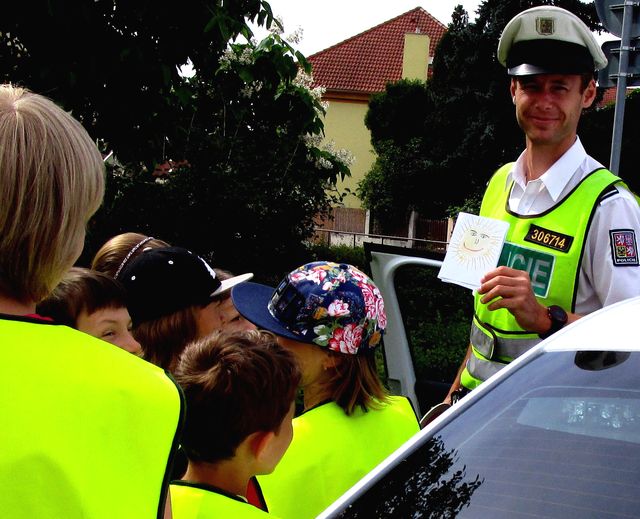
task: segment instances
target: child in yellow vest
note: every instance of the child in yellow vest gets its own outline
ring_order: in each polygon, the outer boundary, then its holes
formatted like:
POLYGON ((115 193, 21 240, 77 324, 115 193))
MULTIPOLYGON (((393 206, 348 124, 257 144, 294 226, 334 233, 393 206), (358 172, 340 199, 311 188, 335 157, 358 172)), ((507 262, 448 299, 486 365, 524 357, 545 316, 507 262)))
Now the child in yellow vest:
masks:
POLYGON ((132 323, 126 304, 126 294, 124 288, 118 281, 103 273, 80 267, 72 267, 51 294, 36 306, 36 310, 39 315, 52 318, 55 323, 66 325, 96 337, 137 355, 141 353, 141 347, 131 333, 132 323))
POLYGON ((269 509, 284 519, 313 519, 378 464, 419 430, 418 420, 409 400, 403 396, 389 394, 377 372, 374 353, 381 340, 387 322, 382 295, 371 279, 354 266, 326 261, 318 261, 303 265, 289 273, 276 288, 250 282, 239 284, 232 288, 233 302, 239 313, 259 328, 276 334, 280 344, 293 354, 298 361, 302 372, 301 385, 304 409, 293 421, 294 437, 290 447, 273 474, 259 477, 258 481, 269 509))
POLYGON ((187 346, 176 369, 175 378, 183 389, 187 404, 187 414, 182 445, 190 462, 183 479, 171 483, 171 494, 174 519, 204 519, 218 517, 265 517, 269 514, 247 502, 247 490, 250 480, 259 474, 267 474, 273 471, 291 442, 295 395, 300 376, 295 359, 288 351, 278 345, 276 337, 267 331, 252 331, 232 333, 216 333, 187 346))
POLYGON ((49 99, 18 86, 0 84, 0 193, 0 344, 3 354, 3 375, 0 384, 0 413, 8 426, 0 428, 0 509, 2 516, 14 519, 53 518, 129 519, 170 517, 167 476, 182 427, 182 396, 176 384, 160 368, 72 328, 60 326, 36 314, 36 304, 46 298, 81 255, 88 221, 103 201, 105 169, 102 156, 92 137, 67 111, 49 99))

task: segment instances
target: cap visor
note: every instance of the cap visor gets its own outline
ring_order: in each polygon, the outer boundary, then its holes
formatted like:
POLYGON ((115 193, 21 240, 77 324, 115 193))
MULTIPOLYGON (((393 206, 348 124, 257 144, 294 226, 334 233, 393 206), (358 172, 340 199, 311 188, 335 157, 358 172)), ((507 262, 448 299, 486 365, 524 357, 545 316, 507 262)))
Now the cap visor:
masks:
POLYGON ((577 75, 590 72, 590 70, 578 64, 566 63, 565 64, 552 66, 535 65, 531 64, 522 64, 508 68, 508 76, 525 76, 545 74, 563 74, 561 75, 573 74, 577 75))
POLYGON ((231 293, 232 301, 239 313, 245 318, 261 329, 269 331, 279 336, 301 342, 310 342, 303 337, 295 334, 290 331, 271 315, 268 309, 268 305, 275 290, 273 287, 251 282, 246 282, 233 287, 231 293))
POLYGON ((253 278, 253 273, 247 273, 229 278, 221 281, 221 285, 211 294, 211 297, 216 296, 229 290, 240 283, 245 282, 253 278))

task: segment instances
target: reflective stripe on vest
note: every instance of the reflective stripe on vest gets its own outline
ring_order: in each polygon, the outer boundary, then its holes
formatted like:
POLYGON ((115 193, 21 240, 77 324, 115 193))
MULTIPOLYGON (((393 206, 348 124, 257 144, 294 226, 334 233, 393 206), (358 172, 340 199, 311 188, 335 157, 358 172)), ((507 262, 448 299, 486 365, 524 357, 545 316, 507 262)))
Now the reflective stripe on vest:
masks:
MULTIPOLYGON (((510 225, 498 264, 528 271, 536 297, 545 307, 556 303, 572 313, 575 309, 575 300, 582 256, 589 227, 600 197, 617 183, 624 185, 619 178, 608 170, 600 169, 589 174, 562 200, 551 209, 538 215, 521 216, 509 210, 508 201, 514 183, 507 185, 507 178, 514 164, 507 164, 498 170, 491 179, 483 198, 480 215, 507 221, 510 225)), ((481 296, 476 293, 474 303, 474 316, 470 336, 472 355, 461 377, 462 384, 470 389, 503 367, 506 363, 522 354, 540 341, 538 335, 522 329, 508 309, 488 310, 487 305, 480 302, 481 296)))
POLYGON ((491 376, 496 373, 506 365, 506 363, 502 363, 495 361, 490 361, 478 356, 471 355, 467 363, 467 370, 472 379, 476 381, 472 388, 470 388, 466 385, 467 388, 471 389, 477 387, 482 381, 486 380, 491 376))
POLYGON ((471 326, 470 337, 471 343, 477 352, 487 359, 498 358, 502 358, 509 360, 517 357, 532 347, 540 341, 538 335, 532 336, 529 334, 521 336, 508 336, 510 337, 499 336, 490 329, 484 328, 474 319, 471 326))
POLYGON ((0 383, 0 415, 5 426, 0 429, 0 508, 3 517, 15 519, 131 519, 163 517, 170 467, 182 418, 182 393, 163 370, 111 344, 64 326, 0 319, 0 340, 4 368, 0 383))
POLYGON ((284 519, 301 519, 314 518, 348 489, 403 443, 419 430, 418 420, 407 398, 394 395, 384 407, 363 412, 359 407, 350 417, 334 402, 325 403, 306 412, 293 420, 294 432, 292 443, 272 474, 258 477, 269 511, 284 519))
POLYGON ((206 486, 182 481, 173 481, 170 487, 173 519, 203 519, 207 518, 236 519, 261 519, 275 519, 276 516, 269 514, 242 500, 237 496, 233 496, 218 489, 210 488, 206 486))

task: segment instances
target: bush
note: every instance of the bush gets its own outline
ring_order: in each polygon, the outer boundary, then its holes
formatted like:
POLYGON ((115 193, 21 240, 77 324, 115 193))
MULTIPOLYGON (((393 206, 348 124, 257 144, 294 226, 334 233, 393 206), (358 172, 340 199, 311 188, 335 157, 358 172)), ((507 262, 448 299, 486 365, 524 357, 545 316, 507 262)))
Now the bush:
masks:
POLYGON ((451 383, 454 378, 467 349, 473 308, 473 299, 468 289, 453 284, 445 283, 438 279, 436 270, 411 266, 399 270, 396 277, 396 290, 413 359, 417 379, 451 383))
POLYGON ((332 261, 338 263, 346 263, 354 266, 366 273, 369 273, 369 266, 366 260, 364 249, 361 247, 350 247, 346 245, 330 246, 322 244, 313 244, 309 246, 309 261, 317 261, 321 260, 332 261))

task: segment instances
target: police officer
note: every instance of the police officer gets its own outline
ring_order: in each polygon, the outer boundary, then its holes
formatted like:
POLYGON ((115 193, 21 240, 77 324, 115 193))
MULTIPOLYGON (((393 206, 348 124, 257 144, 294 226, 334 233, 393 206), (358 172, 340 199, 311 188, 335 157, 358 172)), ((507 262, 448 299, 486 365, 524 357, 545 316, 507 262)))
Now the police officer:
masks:
POLYGON ((620 300, 640 294, 640 273, 637 248, 637 234, 640 229, 640 209, 634 196, 620 179, 587 154, 577 135, 577 127, 582 110, 591 106, 596 95, 594 72, 606 66, 607 60, 591 32, 579 18, 567 10, 552 6, 539 6, 520 12, 506 26, 498 44, 498 59, 511 77, 510 90, 518 122, 526 137, 526 147, 515 162, 504 165, 494 173, 484 194, 480 215, 507 221, 510 225, 499 266, 485 274, 475 295, 474 314, 467 354, 444 402, 474 388, 509 362, 539 342, 584 315, 620 300))

